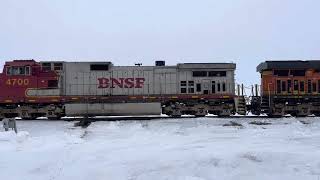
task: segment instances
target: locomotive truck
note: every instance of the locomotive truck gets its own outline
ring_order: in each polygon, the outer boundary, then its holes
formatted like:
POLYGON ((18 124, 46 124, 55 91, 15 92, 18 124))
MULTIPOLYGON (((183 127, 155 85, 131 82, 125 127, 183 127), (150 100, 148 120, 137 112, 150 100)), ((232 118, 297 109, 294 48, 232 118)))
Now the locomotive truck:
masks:
POLYGON ((44 116, 50 119, 59 119, 64 116, 87 116, 85 117, 112 115, 158 115, 162 113, 170 116, 177 117, 186 114, 197 116, 204 116, 209 113, 221 116, 229 116, 236 113, 245 114, 239 103, 239 97, 235 95, 235 75, 236 64, 232 63, 183 63, 172 66, 166 66, 164 61, 156 61, 155 66, 114 66, 112 62, 76 62, 54 61, 14 60, 5 63, 3 71, 0 75, 0 118, 9 117, 20 117, 24 119, 33 119, 44 116))

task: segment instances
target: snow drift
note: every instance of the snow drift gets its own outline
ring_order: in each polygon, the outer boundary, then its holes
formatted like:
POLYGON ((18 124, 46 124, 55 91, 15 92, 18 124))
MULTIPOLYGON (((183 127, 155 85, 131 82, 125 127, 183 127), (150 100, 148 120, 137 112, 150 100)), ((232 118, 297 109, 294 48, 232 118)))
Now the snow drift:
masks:
POLYGON ((293 118, 271 119, 225 119, 203 118, 192 119, 179 119, 144 121, 95 122, 86 129, 74 128, 72 123, 68 122, 32 121, 19 121, 20 136, 7 132, 0 132, 0 165, 1 179, 11 180, 30 179, 34 180, 53 179, 67 180, 71 179, 82 180, 88 179, 99 180, 109 179, 132 180, 154 180, 161 179, 184 180, 225 179, 229 180, 284 179, 318 179, 320 175, 320 147, 319 143, 320 135, 320 122, 318 118, 311 118, 299 119, 293 118), (235 121, 242 126, 222 126, 226 124, 233 124, 229 121, 235 121))

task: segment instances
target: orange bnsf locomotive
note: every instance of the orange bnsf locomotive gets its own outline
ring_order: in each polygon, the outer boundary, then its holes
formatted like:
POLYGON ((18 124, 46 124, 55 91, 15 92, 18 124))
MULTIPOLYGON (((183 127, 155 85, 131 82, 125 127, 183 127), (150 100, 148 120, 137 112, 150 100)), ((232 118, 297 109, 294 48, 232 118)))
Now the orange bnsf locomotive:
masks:
POLYGON ((257 71, 261 73, 261 96, 256 96, 252 97, 251 110, 254 114, 258 115, 264 113, 272 117, 279 117, 290 113, 293 116, 307 116, 313 114, 320 117, 320 61, 267 61, 262 63, 257 67, 257 71))
POLYGON ((234 73, 236 65, 232 63, 184 63, 171 66, 166 66, 164 61, 157 61, 155 66, 115 66, 110 62, 73 62, 55 61, 39 62, 32 60, 13 60, 5 63, 3 71, 0 75, 0 118, 9 117, 20 117, 24 119, 33 119, 44 116, 50 119, 59 119, 64 116, 87 116, 85 117, 112 115, 154 115, 165 114, 176 117, 186 114, 198 116, 204 116, 209 113, 221 116, 228 116, 236 113, 245 114, 239 105, 239 100, 235 93, 234 73))

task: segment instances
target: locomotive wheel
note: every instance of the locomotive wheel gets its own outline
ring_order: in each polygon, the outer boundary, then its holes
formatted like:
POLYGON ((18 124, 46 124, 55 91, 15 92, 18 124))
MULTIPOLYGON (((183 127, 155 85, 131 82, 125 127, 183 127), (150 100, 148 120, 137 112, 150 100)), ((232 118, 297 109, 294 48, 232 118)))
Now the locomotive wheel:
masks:
POLYGON ((21 117, 22 120, 35 120, 39 117, 41 116, 36 116, 35 114, 31 114, 31 116, 27 117, 21 117))
POLYGON ((26 117, 21 117, 22 120, 35 120, 40 117, 41 117, 41 114, 33 113, 29 114, 31 116, 26 117))
POLYGON ((297 112, 293 112, 289 114, 293 117, 298 117, 298 113, 297 112))

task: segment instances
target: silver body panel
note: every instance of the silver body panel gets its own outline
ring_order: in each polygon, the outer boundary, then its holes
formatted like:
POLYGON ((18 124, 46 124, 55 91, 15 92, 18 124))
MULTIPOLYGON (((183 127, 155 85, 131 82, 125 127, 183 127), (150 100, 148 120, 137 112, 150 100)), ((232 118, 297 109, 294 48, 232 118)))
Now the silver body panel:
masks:
POLYGON ((119 95, 124 96, 147 95, 165 95, 188 94, 235 94, 235 86, 234 73, 236 65, 232 63, 188 63, 178 64, 175 66, 114 66, 109 62, 63 62, 63 69, 59 71, 60 73, 59 81, 60 95, 73 96, 81 96, 85 95, 94 96, 108 96, 119 95), (143 86, 139 88, 129 88, 116 86, 105 88, 99 88, 99 78, 104 78, 109 79, 113 78, 118 80, 122 78, 143 78, 144 80, 143 86), (193 71, 226 71, 226 76, 214 77, 193 77, 193 71), (104 71, 98 70, 100 71, 91 70, 89 66, 93 64, 109 64, 109 69, 104 71), (187 81, 186 89, 194 88, 194 91, 181 92, 181 81, 187 81), (221 83, 220 91, 218 91, 218 87, 216 86, 215 91, 211 88, 214 81, 216 85, 221 83), (197 92, 196 89, 196 84, 201 84, 201 91, 197 92), (193 87, 189 87, 189 81, 193 81, 194 83, 193 87), (225 84, 225 89, 222 90, 222 84, 225 84), (206 92, 203 90, 209 90, 206 92))
MULTIPOLYGON (((133 96, 156 96, 171 95, 175 96, 184 95, 200 95, 204 94, 211 95, 235 95, 235 86, 234 73, 236 65, 232 63, 185 63, 174 66, 115 66, 110 62, 59 62, 61 67, 57 68, 53 67, 56 62, 52 62, 51 70, 59 69, 59 91, 49 92, 51 91, 41 92, 33 90, 27 93, 34 94, 40 94, 42 95, 50 93, 63 96, 120 96, 124 97, 133 96), (207 75, 196 75, 193 73, 205 72, 207 75), (218 75, 212 75, 212 72, 223 72, 218 75)), ((85 103, 87 102, 67 103, 64 105, 66 113, 68 116, 88 114, 101 115, 153 115, 161 113, 161 102, 152 103, 140 102, 138 100, 135 102, 126 102, 126 101, 114 103, 85 103)), ((45 62, 47 66, 49 62, 45 62)))
POLYGON ((92 114, 96 116, 111 115, 160 115, 161 113, 161 104, 159 103, 107 103, 109 104, 104 103, 84 104, 76 103, 78 104, 66 104, 65 106, 66 114, 70 116, 75 116, 87 114, 92 114))

